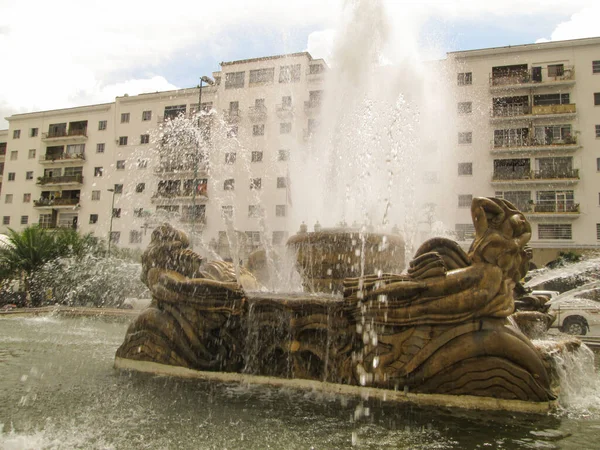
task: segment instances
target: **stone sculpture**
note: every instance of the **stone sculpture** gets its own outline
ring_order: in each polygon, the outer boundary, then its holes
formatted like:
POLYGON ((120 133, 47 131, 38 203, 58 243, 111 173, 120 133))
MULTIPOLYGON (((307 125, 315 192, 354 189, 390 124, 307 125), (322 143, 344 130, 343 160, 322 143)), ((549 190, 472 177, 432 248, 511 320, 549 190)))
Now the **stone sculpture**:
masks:
MULTIPOLYGON (((343 280, 343 296, 330 294, 286 295, 265 293, 249 271, 224 262, 206 261, 190 250, 186 235, 165 224, 154 231, 151 244, 144 254, 142 279, 153 293, 152 305, 130 326, 124 342, 117 352, 117 358, 155 362, 200 370, 237 372, 291 378, 300 378, 356 385, 365 385, 423 393, 460 394, 544 402, 555 398, 550 359, 532 344, 510 317, 515 307, 513 289, 526 272, 531 254, 526 245, 531 236, 531 228, 524 216, 508 201, 490 198, 475 198, 471 208, 476 238, 467 253, 449 239, 435 238, 423 243, 410 263, 406 276, 382 272, 343 280)), ((307 264, 307 247, 298 243, 322 244, 326 249, 347 238, 321 229, 313 235, 291 240, 293 248, 300 249, 299 265, 305 276, 322 273, 328 252, 310 246, 310 255, 321 255, 312 270, 307 264)), ((390 242, 387 237, 379 236, 380 243, 390 242)))

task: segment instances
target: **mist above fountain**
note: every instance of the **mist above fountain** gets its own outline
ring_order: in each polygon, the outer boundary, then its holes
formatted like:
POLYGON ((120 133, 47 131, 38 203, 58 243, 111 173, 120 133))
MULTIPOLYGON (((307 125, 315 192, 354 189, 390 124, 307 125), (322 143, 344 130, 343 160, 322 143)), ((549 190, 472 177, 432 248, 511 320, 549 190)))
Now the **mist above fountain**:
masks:
MULTIPOLYGON (((402 266, 400 238, 366 233, 332 232, 304 233, 290 239, 290 245, 297 250, 297 260, 307 287, 320 289, 323 293, 285 294, 266 293, 251 273, 243 268, 237 278, 233 264, 204 260, 189 249, 186 235, 165 224, 154 231, 151 243, 144 255, 142 279, 153 293, 153 302, 129 328, 125 341, 116 354, 116 367, 133 367, 131 361, 157 363, 204 371, 222 371, 322 381, 357 386, 372 386, 414 393, 463 395, 532 402, 548 402, 555 399, 556 378, 549 347, 539 350, 508 317, 514 312, 513 288, 526 273, 531 253, 526 246, 532 230, 524 215, 507 201, 490 198, 475 198, 471 210, 477 235, 468 254, 447 238, 435 238, 423 243, 416 253, 405 276, 381 270, 394 264, 402 266), (334 274, 343 278, 343 295, 331 295, 334 274), (348 251, 359 261, 355 267, 348 251), (320 274, 330 274, 326 284, 320 274), (358 276, 348 278, 348 269, 358 276)), ((580 344, 574 341, 550 351, 570 351, 580 344)))

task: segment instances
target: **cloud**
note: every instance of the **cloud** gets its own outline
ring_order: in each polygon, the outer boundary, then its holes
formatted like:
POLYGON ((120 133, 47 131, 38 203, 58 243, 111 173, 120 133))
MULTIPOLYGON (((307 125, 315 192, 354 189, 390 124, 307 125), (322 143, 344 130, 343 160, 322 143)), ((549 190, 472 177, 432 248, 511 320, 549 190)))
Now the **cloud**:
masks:
POLYGON ((569 20, 558 24, 552 33, 550 39, 542 38, 538 39, 535 43, 543 42, 556 41, 583 38, 600 36, 600 32, 598 28, 598 23, 600 20, 600 4, 594 4, 579 11, 572 15, 569 20))
MULTIPOLYGON (((76 0, 54 0, 50 2, 35 2, 35 14, 30 2, 19 0, 1 0, 0 5, 0 43, 4 64, 0 76, 0 119, 13 113, 80 105, 92 102, 109 102, 126 91, 132 96, 141 89, 152 91, 175 88, 173 81, 167 80, 165 74, 197 67, 196 60, 214 61, 212 70, 232 48, 243 57, 263 56, 254 54, 244 54, 242 49, 251 47, 249 41, 273 38, 260 30, 281 30, 281 34, 302 32, 308 34, 308 50, 316 56, 329 58, 332 54, 337 29, 343 18, 343 5, 363 5, 378 0, 282 0, 226 0, 199 3, 193 0, 172 0, 168 2, 152 0, 108 0, 87 2, 84 6, 76 0), (182 69, 173 66, 185 55, 189 59, 182 69), (244 35, 241 30, 251 29, 252 35, 244 35)), ((592 0, 548 0, 544 2, 529 0, 505 0, 501 2, 475 2, 468 0, 438 0, 406 1, 380 0, 386 10, 390 40, 400 42, 415 42, 414 36, 429 17, 466 20, 488 20, 494 16, 527 15, 551 10, 556 13, 572 14, 594 4, 592 0)), ((390 50, 389 61, 396 62, 400 59, 390 50)), ((569 27, 560 25, 557 29, 558 35, 569 27)), ((267 42, 263 48, 270 48, 276 45, 267 42)), ((396 45, 395 50, 401 49, 400 56, 407 51, 396 45)), ((0 122, 0 129, 7 124, 0 122)))

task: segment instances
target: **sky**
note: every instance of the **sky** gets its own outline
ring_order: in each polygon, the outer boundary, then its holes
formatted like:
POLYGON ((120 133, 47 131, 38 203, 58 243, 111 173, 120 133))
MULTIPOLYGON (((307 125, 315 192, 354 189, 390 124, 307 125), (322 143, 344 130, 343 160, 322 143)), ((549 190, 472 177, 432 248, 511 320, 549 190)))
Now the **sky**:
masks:
POLYGON ((382 62, 399 65, 408 52, 425 60, 445 58, 445 52, 481 48, 600 36, 600 3, 596 0, 504 0, 500 1, 444 0, 225 0, 206 2, 187 0, 156 1, 152 0, 77 0, 0 0, 0 48, 4 63, 0 72, 0 130, 8 127, 5 117, 18 113, 110 102, 119 96, 197 86, 199 77, 220 70, 219 62, 308 50, 315 57, 324 57, 330 65, 335 66, 335 49, 344 38, 344 24, 350 10, 368 2, 368 14, 376 14, 384 32, 377 35, 394 44, 383 48, 382 62))

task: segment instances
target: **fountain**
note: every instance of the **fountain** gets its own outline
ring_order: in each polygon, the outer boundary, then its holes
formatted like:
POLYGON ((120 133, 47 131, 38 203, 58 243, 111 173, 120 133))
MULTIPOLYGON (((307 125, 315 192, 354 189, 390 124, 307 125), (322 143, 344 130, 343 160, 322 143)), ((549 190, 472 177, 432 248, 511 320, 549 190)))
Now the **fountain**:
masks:
POLYGON ((538 315, 521 314, 517 320, 510 318, 515 308, 513 289, 526 273, 531 254, 527 246, 532 230, 524 215, 507 201, 493 198, 475 198, 471 208, 476 235, 468 254, 448 238, 433 238, 420 245, 405 274, 390 273, 388 269, 402 270, 403 241, 397 236, 345 230, 322 230, 312 233, 303 232, 289 239, 288 246, 295 250, 306 293, 283 294, 266 292, 249 270, 241 269, 237 277, 234 265, 220 261, 206 261, 189 249, 188 236, 165 223, 153 232, 151 244, 144 254, 142 279, 154 296, 150 307, 131 324, 115 359, 115 367, 160 373, 181 374, 179 367, 195 371, 274 377, 281 380, 311 380, 339 386, 370 387, 386 392, 401 392, 406 399, 477 408, 547 412, 556 398, 558 381, 550 353, 574 351, 581 344, 574 340, 554 346, 537 346, 518 328, 540 320, 538 315))

